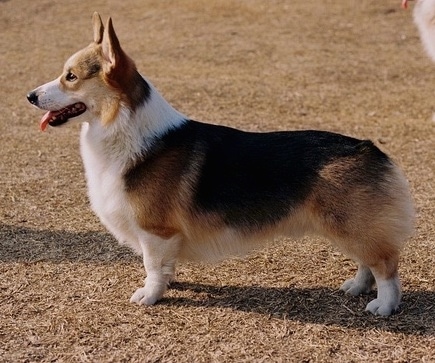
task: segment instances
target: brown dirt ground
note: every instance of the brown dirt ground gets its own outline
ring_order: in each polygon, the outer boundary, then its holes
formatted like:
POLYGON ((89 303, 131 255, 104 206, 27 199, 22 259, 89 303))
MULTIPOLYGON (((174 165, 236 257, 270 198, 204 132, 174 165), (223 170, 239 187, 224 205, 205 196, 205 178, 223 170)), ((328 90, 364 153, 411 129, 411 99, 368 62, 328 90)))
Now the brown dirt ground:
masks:
POLYGON ((231 362, 330 362, 435 362, 435 134, 434 111, 435 69, 422 50, 410 12, 401 11, 398 0, 366 0, 362 1, 318 0, 163 1, 153 0, 102 1, 0 0, 1 87, 0 142, 1 146, 0 217, 0 362, 49 362, 231 362), (362 311, 372 296, 352 298, 337 292, 341 282, 355 273, 355 265, 321 239, 275 241, 271 246, 244 259, 230 260, 214 266, 186 263, 179 267, 178 282, 158 306, 138 307, 127 302, 145 275, 139 258, 115 242, 89 210, 78 146, 78 124, 41 134, 36 124, 42 114, 28 105, 25 96, 29 90, 58 76, 68 55, 88 44, 92 37, 90 18, 95 9, 105 18, 111 14, 124 48, 136 60, 138 67, 176 107, 193 118, 253 130, 292 129, 324 129, 372 139, 402 165, 409 179, 418 211, 417 233, 405 247, 400 266, 404 291, 402 312, 390 318, 373 317, 362 311))

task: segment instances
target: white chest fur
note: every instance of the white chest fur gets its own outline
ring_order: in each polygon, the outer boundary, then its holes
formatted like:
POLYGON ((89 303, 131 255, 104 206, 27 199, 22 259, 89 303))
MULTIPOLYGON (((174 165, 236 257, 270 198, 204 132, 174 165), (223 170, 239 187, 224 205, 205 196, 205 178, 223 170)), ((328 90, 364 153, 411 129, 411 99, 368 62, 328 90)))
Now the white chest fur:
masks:
POLYGON ((126 166, 132 163, 134 159, 142 155, 145 149, 152 144, 152 140, 168 130, 185 122, 186 117, 171 107, 149 82, 147 82, 150 88, 150 94, 146 102, 132 113, 128 108, 121 108, 119 114, 110 126, 102 126, 100 120, 96 119, 83 124, 81 134, 81 153, 85 169, 89 196, 93 210, 112 234, 122 243, 126 243, 136 251, 142 253, 138 238, 140 234, 140 229, 136 222, 133 212, 124 189, 123 176, 126 166))
POLYGON ((128 202, 124 189, 122 178, 123 170, 122 163, 115 162, 106 155, 95 142, 89 124, 84 123, 82 127, 81 136, 81 153, 85 169, 89 196, 92 208, 106 228, 117 238, 120 243, 127 244, 140 254, 142 252, 136 236, 137 227, 134 219, 133 212, 128 202))

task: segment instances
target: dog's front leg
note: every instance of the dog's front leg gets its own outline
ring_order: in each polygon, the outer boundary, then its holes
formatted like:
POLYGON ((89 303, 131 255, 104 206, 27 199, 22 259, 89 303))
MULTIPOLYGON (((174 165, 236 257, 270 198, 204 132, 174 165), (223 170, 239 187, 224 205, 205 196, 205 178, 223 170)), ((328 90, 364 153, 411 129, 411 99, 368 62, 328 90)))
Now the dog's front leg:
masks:
POLYGON ((141 305, 152 305, 162 298, 168 286, 175 274, 175 267, 179 250, 180 240, 180 236, 174 236, 168 239, 164 239, 152 234, 145 233, 139 239, 143 254, 143 261, 147 276, 144 282, 144 287, 138 288, 129 301, 141 305))

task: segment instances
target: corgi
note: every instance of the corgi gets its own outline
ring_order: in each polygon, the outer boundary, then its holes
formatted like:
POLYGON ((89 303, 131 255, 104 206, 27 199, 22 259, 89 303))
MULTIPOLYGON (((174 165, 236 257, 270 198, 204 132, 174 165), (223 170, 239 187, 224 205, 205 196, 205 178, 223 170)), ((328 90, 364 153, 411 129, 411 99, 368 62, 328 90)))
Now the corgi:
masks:
MULTIPOLYGON (((431 60, 435 62, 435 0, 416 0, 413 13, 415 23, 419 31, 420 37, 424 47, 431 60)), ((406 9, 409 0, 402 0, 402 7, 406 9)))
POLYGON ((401 288, 398 271, 399 253, 407 238, 413 234, 414 209, 407 181, 398 166, 370 141, 322 131, 288 131, 261 133, 246 132, 233 128, 194 121, 174 109, 147 79, 140 75, 133 60, 122 50, 110 17, 104 26, 99 13, 93 14, 93 42, 70 57, 65 63, 63 73, 56 79, 27 93, 28 101, 38 108, 47 111, 40 121, 41 130, 74 122, 83 122, 80 142, 91 207, 101 221, 120 243, 126 244, 143 256, 146 278, 143 285, 133 293, 130 302, 151 306, 162 298, 174 276, 177 261, 185 259, 213 261, 226 257, 243 254, 276 236, 299 236, 310 233, 322 236, 332 241, 359 264, 356 276, 344 282, 340 289, 351 295, 368 294, 377 284, 377 297, 367 304, 366 310, 374 314, 388 316, 400 308, 401 288))

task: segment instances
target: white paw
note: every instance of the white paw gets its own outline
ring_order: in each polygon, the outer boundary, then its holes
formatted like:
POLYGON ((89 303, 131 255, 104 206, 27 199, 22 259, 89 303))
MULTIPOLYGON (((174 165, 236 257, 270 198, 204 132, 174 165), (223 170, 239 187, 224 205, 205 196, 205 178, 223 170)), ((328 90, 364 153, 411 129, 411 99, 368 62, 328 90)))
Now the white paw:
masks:
POLYGON ((358 281, 354 278, 352 278, 345 281, 340 288, 340 290, 345 292, 347 294, 351 294, 349 295, 355 296, 363 294, 367 294, 371 292, 372 288, 372 286, 358 281))
POLYGON ((386 301, 378 298, 373 300, 367 305, 365 310, 370 312, 375 315, 386 316, 392 315, 393 313, 397 311, 399 307, 399 303, 397 301, 397 303, 393 301, 386 301))
POLYGON ((137 289, 130 299, 131 304, 132 303, 136 303, 140 305, 152 305, 156 303, 161 297, 161 295, 152 291, 146 287, 142 287, 142 288, 137 289))

